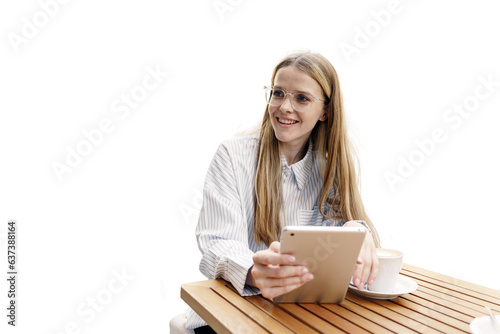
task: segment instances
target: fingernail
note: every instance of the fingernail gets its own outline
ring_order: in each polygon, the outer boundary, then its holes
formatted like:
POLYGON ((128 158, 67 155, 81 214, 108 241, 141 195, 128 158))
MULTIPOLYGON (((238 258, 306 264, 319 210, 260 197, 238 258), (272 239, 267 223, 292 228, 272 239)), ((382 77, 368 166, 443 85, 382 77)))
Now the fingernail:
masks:
POLYGON ((303 268, 302 273, 305 274, 309 272, 308 268, 303 268))
POLYGON ((288 258, 288 262, 291 263, 295 262, 295 258, 293 256, 289 256, 288 258))
POLYGON ((313 279, 315 277, 313 275, 309 273, 309 275, 308 273, 305 277, 305 279, 309 281, 313 279))
POLYGON ((368 284, 371 286, 373 284, 374 280, 372 280, 374 279, 370 280, 368 284))
POLYGON ((359 277, 358 279, 357 277, 354 282, 354 285, 358 287, 359 287, 360 281, 359 277))

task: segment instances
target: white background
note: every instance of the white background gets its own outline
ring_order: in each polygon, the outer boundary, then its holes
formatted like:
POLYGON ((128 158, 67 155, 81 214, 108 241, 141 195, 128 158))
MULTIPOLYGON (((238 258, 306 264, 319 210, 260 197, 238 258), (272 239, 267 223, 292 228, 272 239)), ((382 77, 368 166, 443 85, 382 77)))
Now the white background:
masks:
MULTIPOLYGON (((273 67, 288 51, 307 49, 324 54, 338 70, 352 137, 360 156, 363 202, 382 237, 383 246, 403 250, 405 262, 493 288, 500 289, 499 169, 500 54, 498 8, 494 1, 401 1, 385 27, 375 22, 374 14, 388 9, 389 1, 227 1, 231 9, 219 14, 211 1, 68 1, 44 23, 40 2, 25 0, 0 4, 1 35, 0 52, 0 215, 1 269, 6 271, 6 227, 8 219, 17 219, 19 235, 18 333, 59 333, 72 326, 82 333, 136 332, 167 333, 169 318, 187 309, 180 297, 180 284, 205 279, 198 271, 200 256, 193 234, 206 170, 219 142, 260 121, 264 111, 262 86, 269 83, 273 67), (97 128, 103 119, 110 119, 114 127, 71 172, 65 173, 60 182, 51 164, 65 162, 69 147, 74 149, 86 139, 82 132, 97 128), (435 128, 441 128, 446 138, 392 190, 384 174, 397 172, 401 157, 407 159, 418 149, 415 141, 428 139, 435 128), (125 118, 114 112, 112 104, 141 85, 148 68, 170 73, 125 118), (442 119, 448 109, 473 96, 481 78, 491 77, 497 86, 458 126, 442 119), (371 37, 348 58, 341 50, 342 42, 352 45, 363 29, 370 29, 371 37), (25 20, 34 21, 46 25, 15 47, 11 36, 22 36, 25 20), (105 305, 90 320, 88 298, 99 298, 105 305), (113 272, 125 271, 130 279, 122 286, 113 280, 113 272), (110 284, 121 292, 109 292, 110 284), (87 316, 76 310, 87 309, 87 316)), ((5 279, 0 280, 1 305, 7 304, 5 279)), ((7 328, 3 306, 1 328, 7 328)))

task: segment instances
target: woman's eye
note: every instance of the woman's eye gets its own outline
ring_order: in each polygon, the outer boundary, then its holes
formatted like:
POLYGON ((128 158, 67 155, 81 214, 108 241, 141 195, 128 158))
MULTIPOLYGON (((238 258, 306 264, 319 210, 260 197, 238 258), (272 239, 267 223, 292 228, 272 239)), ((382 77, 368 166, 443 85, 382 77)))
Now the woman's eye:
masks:
POLYGON ((297 102, 304 103, 310 102, 312 100, 309 97, 303 94, 298 94, 296 97, 297 102))
POLYGON ((282 91, 278 90, 274 90, 273 93, 273 97, 280 98, 281 98, 285 95, 284 94, 282 91))

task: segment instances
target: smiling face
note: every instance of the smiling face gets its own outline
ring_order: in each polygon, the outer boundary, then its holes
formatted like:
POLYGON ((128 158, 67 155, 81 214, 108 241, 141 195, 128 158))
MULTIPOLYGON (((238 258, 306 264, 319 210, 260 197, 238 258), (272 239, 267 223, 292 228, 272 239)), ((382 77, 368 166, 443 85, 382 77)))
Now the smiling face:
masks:
MULTIPOLYGON (((315 100, 306 112, 298 112, 292 108, 290 95, 287 95, 281 106, 273 106, 269 105, 269 112, 275 135, 284 150, 288 150, 295 151, 303 149, 314 127, 318 121, 324 121, 326 117, 324 101, 315 100)), ((279 69, 275 76, 274 85, 290 93, 301 92, 305 92, 311 95, 325 99, 321 86, 312 78, 306 73, 294 66, 289 66, 279 69)))

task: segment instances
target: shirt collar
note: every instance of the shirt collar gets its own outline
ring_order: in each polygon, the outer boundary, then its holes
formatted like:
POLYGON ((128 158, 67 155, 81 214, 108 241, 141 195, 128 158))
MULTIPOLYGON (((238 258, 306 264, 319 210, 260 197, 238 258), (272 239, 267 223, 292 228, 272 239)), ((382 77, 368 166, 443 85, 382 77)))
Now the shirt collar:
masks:
POLYGON ((295 163, 290 166, 288 166, 285 156, 281 153, 281 160, 282 170, 290 169, 295 176, 295 177, 299 190, 302 190, 310 174, 312 168, 313 162, 313 158, 312 145, 309 139, 308 144, 308 149, 305 156, 299 161, 295 163))

